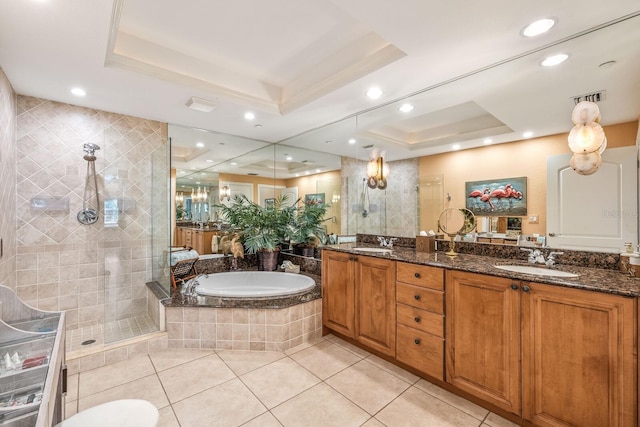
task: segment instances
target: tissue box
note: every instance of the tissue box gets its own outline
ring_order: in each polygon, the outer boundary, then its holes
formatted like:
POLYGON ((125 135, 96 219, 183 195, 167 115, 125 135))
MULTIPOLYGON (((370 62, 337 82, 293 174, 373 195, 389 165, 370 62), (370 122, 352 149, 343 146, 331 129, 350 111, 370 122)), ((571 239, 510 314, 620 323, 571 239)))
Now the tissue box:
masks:
POLYGON ((419 252, 429 252, 427 253, 435 252, 435 247, 436 235, 431 235, 429 236, 416 236, 416 251, 419 252))

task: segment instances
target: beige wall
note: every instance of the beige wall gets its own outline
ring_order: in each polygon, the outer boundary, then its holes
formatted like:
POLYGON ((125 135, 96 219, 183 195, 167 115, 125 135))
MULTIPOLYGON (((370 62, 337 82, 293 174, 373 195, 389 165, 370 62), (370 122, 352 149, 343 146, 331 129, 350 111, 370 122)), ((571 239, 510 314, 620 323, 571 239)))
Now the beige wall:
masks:
POLYGON ((2 69, 0 67, 0 219, 0 237, 2 241, 2 248, 3 254, 0 260, 0 284, 7 286, 15 290, 16 286, 16 266, 15 262, 16 246, 16 123, 16 94, 2 69))
POLYGON ((258 193, 258 185, 266 185, 285 186, 287 181, 280 179, 276 179, 265 177, 258 176, 240 175, 223 173, 219 173, 219 182, 226 182, 249 183, 253 183, 253 188, 254 202, 258 203, 257 199, 258 193))
MULTIPOLYGON (((46 310, 67 310, 67 328, 81 327, 119 319, 146 312, 146 282, 151 279, 152 260, 151 241, 153 203, 160 202, 166 206, 166 198, 152 192, 152 168, 158 167, 152 160, 152 154, 165 144, 166 124, 134 117, 84 108, 32 97, 18 96, 17 137, 17 243, 16 275, 18 295, 29 304, 46 310), (97 152, 96 169, 102 205, 105 198, 127 197, 136 200, 135 212, 121 214, 117 227, 104 227, 103 216, 93 225, 81 225, 75 217, 81 208, 87 164, 83 157, 83 143, 97 143, 102 149, 97 152), (70 205, 70 212, 46 212, 30 210, 30 200, 35 196, 68 198, 70 205)), ((163 219, 165 229, 169 219, 163 219)))
MULTIPOLYGON (((537 233, 546 234, 546 156, 571 153, 567 142, 568 133, 530 139, 511 143, 423 157, 419 159, 420 176, 443 174, 444 180, 444 194, 450 193, 453 199, 449 202, 444 201, 444 208, 465 208, 465 182, 527 176, 528 215, 537 214, 539 218, 539 224, 529 224, 526 218, 523 222, 523 234, 537 233)), ((638 130, 638 121, 604 127, 609 148, 635 145, 638 130)), ((435 229, 435 218, 420 218, 421 229, 435 229)))

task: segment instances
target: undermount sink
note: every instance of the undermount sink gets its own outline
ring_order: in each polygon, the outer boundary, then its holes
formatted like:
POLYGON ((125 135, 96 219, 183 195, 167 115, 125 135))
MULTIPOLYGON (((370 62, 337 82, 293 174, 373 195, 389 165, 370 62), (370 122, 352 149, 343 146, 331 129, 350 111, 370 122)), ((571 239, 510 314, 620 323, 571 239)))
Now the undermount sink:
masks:
POLYGON ((499 269, 513 272, 544 276, 574 278, 580 276, 576 274, 559 270, 555 270, 542 267, 538 267, 523 265, 495 265, 494 267, 499 269))
POLYGON ((387 248, 369 247, 357 247, 351 249, 354 250, 364 252, 380 253, 384 254, 393 252, 392 251, 392 250, 387 248))

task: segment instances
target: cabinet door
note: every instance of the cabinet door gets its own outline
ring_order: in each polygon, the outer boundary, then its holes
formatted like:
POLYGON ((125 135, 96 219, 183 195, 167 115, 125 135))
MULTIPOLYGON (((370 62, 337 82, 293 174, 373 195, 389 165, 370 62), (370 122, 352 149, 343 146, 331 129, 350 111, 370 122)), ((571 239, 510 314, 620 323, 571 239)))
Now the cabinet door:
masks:
POLYGON ((395 277, 395 261, 372 257, 358 256, 356 264, 356 285, 357 297, 356 320, 357 340, 373 349, 390 356, 395 356, 396 322, 395 277))
POLYGON ((634 348, 636 300, 613 295, 538 284, 528 284, 531 290, 523 294, 523 417, 540 426, 636 426, 636 370, 634 348))
POLYGON ((520 288, 512 289, 512 281, 508 279, 450 270, 446 274, 446 380, 453 385, 495 405, 516 414, 520 414, 520 288))
POLYGON ((328 251, 323 251, 322 258, 322 297, 323 312, 322 317, 324 326, 348 337, 355 338, 355 281, 353 255, 346 253, 328 251))

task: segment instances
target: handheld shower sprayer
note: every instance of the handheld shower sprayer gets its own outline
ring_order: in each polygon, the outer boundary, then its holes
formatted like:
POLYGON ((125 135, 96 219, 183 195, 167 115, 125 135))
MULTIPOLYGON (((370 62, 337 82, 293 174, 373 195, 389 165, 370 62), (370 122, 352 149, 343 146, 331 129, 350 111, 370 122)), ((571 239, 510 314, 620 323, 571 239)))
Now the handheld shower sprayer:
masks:
POLYGON ((85 143, 83 149, 86 154, 82 157, 87 161, 87 173, 85 182, 85 186, 83 198, 83 208, 77 215, 77 219, 81 224, 88 225, 95 223, 99 217, 99 209, 100 203, 98 191, 97 177, 95 169, 95 161, 96 159, 95 152, 101 148, 97 145, 92 143, 85 143), (91 175, 93 178, 93 185, 95 193, 96 205, 95 209, 87 206, 91 196, 90 186, 91 182, 91 175))

